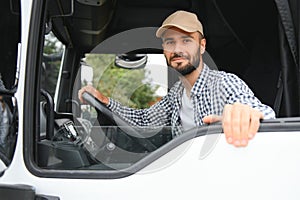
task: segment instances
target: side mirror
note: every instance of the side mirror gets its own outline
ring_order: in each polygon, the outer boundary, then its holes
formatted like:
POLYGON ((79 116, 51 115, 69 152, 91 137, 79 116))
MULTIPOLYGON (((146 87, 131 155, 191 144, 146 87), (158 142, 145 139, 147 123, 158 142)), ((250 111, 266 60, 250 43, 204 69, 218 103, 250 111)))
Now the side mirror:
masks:
POLYGON ((13 156, 15 151, 17 135, 18 123, 18 116, 17 103, 15 98, 10 95, 1 94, 1 91, 0 94, 0 173, 4 171, 10 164, 13 158, 13 156), (7 167, 3 167, 3 163, 5 166, 7 167))
POLYGON ((146 54, 120 54, 116 56, 115 61, 115 65, 122 68, 131 69, 136 69, 143 68, 145 67, 147 62, 147 58, 148 58, 146 54))

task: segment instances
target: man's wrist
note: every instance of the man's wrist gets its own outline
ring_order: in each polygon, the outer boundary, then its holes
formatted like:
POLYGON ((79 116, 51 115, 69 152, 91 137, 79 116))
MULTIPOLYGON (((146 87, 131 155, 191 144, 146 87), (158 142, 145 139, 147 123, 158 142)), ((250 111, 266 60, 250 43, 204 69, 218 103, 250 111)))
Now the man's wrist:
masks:
POLYGON ((103 95, 96 94, 95 96, 99 101, 107 106, 109 103, 109 98, 103 95))
POLYGON ((118 103, 112 99, 108 97, 109 101, 109 102, 106 106, 111 110, 113 110, 117 107, 118 103))
POLYGON ((104 97, 102 103, 104 103, 107 107, 109 105, 110 101, 111 100, 107 97, 104 97))

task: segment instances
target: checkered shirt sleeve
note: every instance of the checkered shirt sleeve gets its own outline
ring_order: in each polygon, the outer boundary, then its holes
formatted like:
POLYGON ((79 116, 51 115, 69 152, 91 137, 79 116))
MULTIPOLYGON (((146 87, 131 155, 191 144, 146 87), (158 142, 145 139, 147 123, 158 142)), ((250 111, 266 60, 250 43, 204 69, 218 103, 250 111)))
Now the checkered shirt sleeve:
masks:
POLYGON ((246 84, 246 83, 235 75, 234 74, 226 73, 228 74, 224 75, 220 85, 221 87, 220 89, 219 87, 221 101, 224 101, 224 104, 232 104, 236 102, 237 102, 248 105, 260 111, 264 114, 264 119, 271 119, 275 118, 275 113, 272 108, 266 105, 261 103, 259 99, 255 97, 254 93, 251 90, 246 84))
POLYGON ((118 102, 110 98, 109 105, 108 103, 108 108, 115 114, 116 114, 121 117, 132 126, 142 127, 147 126, 168 126, 172 123, 170 122, 171 116, 170 118, 172 111, 172 106, 169 99, 172 94, 170 93, 166 96, 160 101, 150 107, 146 109, 135 109, 127 107, 122 105, 118 102))

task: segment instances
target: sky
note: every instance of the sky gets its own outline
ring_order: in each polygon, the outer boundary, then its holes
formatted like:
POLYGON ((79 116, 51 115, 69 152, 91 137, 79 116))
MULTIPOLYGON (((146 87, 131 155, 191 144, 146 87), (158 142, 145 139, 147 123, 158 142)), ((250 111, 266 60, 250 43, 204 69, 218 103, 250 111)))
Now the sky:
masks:
POLYGON ((167 66, 165 58, 163 54, 148 54, 148 61, 145 68, 150 71, 149 77, 152 81, 151 82, 152 84, 160 86, 156 92, 157 95, 161 96, 165 96, 167 93, 168 86, 167 71, 167 66))

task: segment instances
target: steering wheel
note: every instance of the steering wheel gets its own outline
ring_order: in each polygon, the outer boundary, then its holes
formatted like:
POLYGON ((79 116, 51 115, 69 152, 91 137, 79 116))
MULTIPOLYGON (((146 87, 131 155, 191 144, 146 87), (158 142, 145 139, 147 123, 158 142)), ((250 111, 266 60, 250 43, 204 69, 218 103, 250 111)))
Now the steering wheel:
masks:
MULTIPOLYGON (((125 131, 123 132, 130 137, 142 138, 146 138, 140 132, 142 131, 138 129, 131 126, 123 119, 118 115, 114 113, 109 109, 108 109, 106 105, 101 102, 88 92, 84 92, 82 95, 82 96, 86 102, 90 103, 89 104, 97 109, 108 118, 110 119, 108 120, 115 121, 118 125, 120 127, 124 127, 125 131)), ((151 152, 157 149, 157 146, 155 145, 150 141, 146 139, 143 140, 143 143, 141 140, 137 139, 136 141, 146 149, 151 152)))

